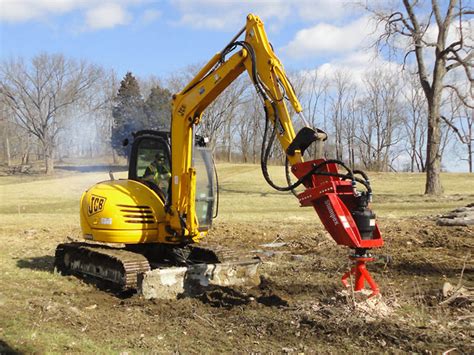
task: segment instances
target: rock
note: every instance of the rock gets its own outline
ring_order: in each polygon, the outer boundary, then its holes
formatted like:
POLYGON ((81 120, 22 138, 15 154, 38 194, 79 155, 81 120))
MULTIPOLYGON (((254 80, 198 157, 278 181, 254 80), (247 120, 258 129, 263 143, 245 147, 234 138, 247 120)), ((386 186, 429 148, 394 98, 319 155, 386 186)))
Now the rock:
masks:
POLYGON ((447 282, 446 281, 443 285, 442 290, 443 297, 447 297, 451 294, 454 287, 451 283, 447 282))
POLYGON ((279 248, 287 245, 287 243, 283 242, 272 242, 274 243, 269 243, 260 245, 261 247, 270 248, 279 248))
POLYGON ((304 258, 304 256, 302 255, 293 254, 292 256, 291 254, 291 260, 298 261, 302 261, 304 258))

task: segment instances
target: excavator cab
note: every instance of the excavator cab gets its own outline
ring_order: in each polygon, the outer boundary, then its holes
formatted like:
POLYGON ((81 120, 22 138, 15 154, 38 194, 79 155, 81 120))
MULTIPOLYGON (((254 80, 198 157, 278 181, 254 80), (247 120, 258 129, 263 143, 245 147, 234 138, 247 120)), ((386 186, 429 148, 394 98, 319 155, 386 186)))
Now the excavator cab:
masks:
MULTIPOLYGON (((171 191, 171 166, 170 137, 169 132, 148 130, 143 130, 135 133, 130 155, 129 174, 129 179, 141 182, 146 185, 156 193, 162 199, 164 203, 168 202, 171 191)), ((211 150, 206 146, 207 142, 202 136, 196 136, 193 152, 193 166, 196 170, 196 193, 195 197, 196 215, 198 219, 200 232, 207 231, 211 226, 214 215, 214 210, 217 208, 216 203, 217 185, 215 180, 216 174, 211 150)))

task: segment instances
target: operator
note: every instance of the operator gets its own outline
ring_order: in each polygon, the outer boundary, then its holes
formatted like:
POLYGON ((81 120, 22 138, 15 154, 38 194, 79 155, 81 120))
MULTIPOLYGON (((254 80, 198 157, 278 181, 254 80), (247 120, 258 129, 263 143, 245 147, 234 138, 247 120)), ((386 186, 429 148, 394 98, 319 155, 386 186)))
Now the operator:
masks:
POLYGON ((146 169, 143 177, 147 180, 153 182, 160 189, 167 194, 169 184, 169 180, 171 176, 171 173, 166 163, 165 156, 163 152, 158 152, 155 156, 154 160, 152 161, 146 169))

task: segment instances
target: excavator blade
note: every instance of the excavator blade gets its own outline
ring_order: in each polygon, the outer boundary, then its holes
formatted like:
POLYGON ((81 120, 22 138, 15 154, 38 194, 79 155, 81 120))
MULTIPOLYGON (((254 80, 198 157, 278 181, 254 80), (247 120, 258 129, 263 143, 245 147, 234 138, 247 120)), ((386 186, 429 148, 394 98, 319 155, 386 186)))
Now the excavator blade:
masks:
POLYGON ((221 263, 209 264, 197 264, 184 267, 178 267, 158 268, 142 274, 139 283, 139 290, 145 299, 174 299, 181 295, 193 295, 210 286, 220 286, 224 287, 241 286, 259 286, 260 280, 258 269, 260 262, 257 258, 248 260, 230 261, 221 263))

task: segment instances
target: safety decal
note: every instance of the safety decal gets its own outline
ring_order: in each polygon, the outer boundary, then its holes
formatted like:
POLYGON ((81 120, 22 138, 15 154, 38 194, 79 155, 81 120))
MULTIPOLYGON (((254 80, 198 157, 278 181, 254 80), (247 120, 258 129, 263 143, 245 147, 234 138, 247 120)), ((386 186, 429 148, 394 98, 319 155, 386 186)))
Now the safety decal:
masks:
POLYGON ((333 222, 335 226, 340 224, 338 220, 335 212, 333 209, 329 200, 326 200, 324 203, 328 211, 329 215, 329 217, 333 222))
POLYGON ((106 200, 106 198, 99 196, 95 195, 91 195, 89 202, 88 209, 88 215, 90 216, 102 211, 104 208, 106 200))

